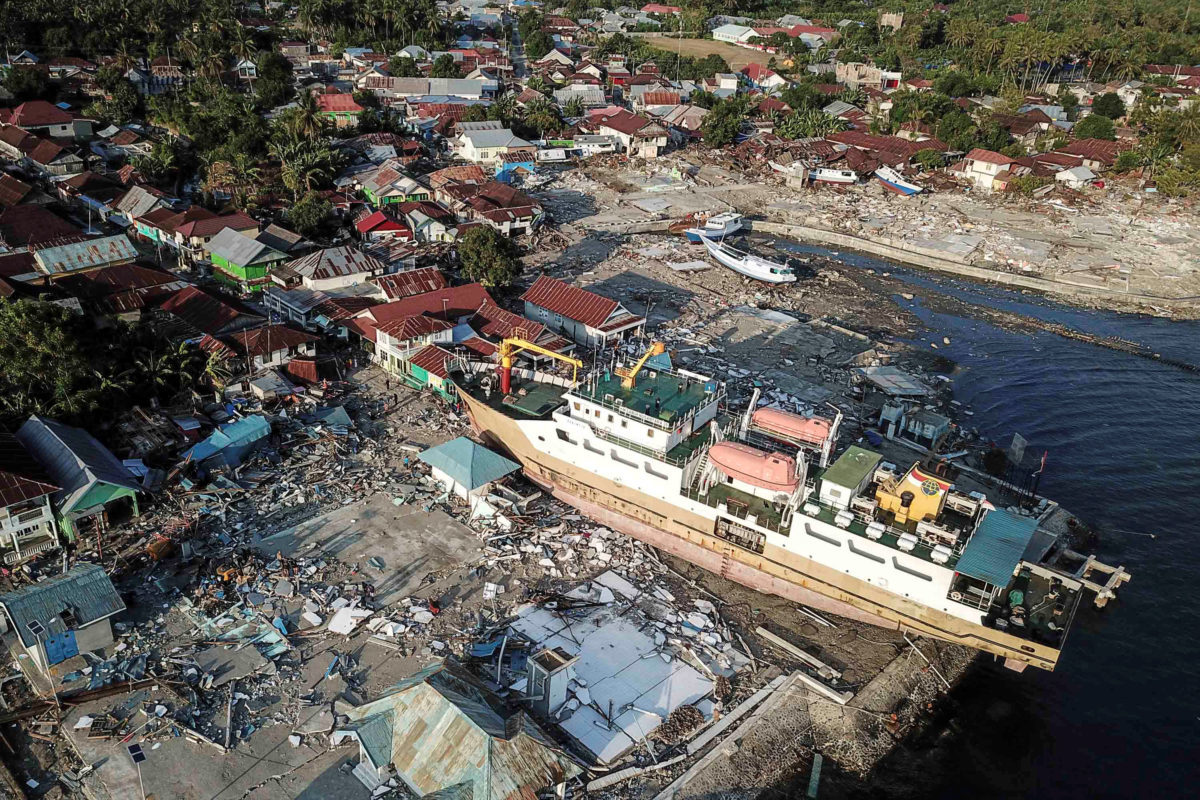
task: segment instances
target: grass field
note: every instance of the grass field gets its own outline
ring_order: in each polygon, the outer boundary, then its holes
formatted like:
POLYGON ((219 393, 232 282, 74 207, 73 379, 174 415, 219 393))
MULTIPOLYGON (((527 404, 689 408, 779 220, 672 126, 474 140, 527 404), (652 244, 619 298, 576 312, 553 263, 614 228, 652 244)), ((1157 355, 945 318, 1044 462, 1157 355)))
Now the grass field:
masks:
POLYGON ((654 48, 674 52, 678 51, 682 55, 699 58, 712 54, 716 54, 724 58, 735 73, 752 62, 766 66, 772 55, 765 52, 740 47, 724 42, 708 39, 675 39, 664 37, 656 37, 642 40, 654 48))

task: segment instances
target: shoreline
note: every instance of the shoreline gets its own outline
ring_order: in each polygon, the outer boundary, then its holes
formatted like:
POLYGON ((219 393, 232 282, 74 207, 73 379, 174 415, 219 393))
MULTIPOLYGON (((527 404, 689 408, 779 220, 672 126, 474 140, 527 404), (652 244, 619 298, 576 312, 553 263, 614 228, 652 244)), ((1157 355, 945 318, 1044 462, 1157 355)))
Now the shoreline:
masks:
MULTIPOLYGON (((901 246, 878 240, 821 228, 786 223, 746 219, 745 224, 748 231, 785 236, 812 244, 852 250, 861 254, 887 259, 906 266, 926 269, 1012 288, 1026 289, 1076 300, 1083 299, 1103 299, 1131 304, 1136 307, 1170 307, 1175 318, 1192 318, 1200 315, 1200 296, 1174 297, 1125 292, 1017 274, 968 264, 927 253, 912 245, 901 246)), ((1125 311, 1121 307, 1108 310, 1125 311)))

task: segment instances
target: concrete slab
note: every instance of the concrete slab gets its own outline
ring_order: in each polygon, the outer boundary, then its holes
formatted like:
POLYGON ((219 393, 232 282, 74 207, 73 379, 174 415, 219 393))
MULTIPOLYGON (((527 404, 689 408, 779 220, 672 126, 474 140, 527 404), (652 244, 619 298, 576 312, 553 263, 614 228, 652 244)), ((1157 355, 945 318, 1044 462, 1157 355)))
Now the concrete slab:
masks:
POLYGON ((475 559, 481 554, 481 541, 471 530, 441 511, 425 511, 421 508, 393 505, 390 496, 376 495, 368 499, 321 515, 272 536, 255 539, 254 546, 266 555, 280 551, 292 557, 333 556, 346 563, 359 562, 375 585, 379 605, 390 605, 415 592, 429 572, 447 569, 475 559), (385 563, 382 571, 366 566, 367 558, 380 558, 385 563))

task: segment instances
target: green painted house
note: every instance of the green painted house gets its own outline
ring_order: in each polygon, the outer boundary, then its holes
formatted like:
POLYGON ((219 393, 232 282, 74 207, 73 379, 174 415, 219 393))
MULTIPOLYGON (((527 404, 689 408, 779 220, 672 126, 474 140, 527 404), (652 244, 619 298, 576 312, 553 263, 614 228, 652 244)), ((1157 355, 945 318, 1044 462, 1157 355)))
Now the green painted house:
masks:
POLYGON ((407 202, 428 201, 432 195, 430 189, 397 169, 386 165, 390 162, 386 163, 362 181, 362 191, 372 206, 377 208, 386 205, 407 202))
POLYGON ((128 514, 137 516, 139 512, 137 498, 139 483, 115 455, 86 431, 35 415, 27 420, 16 433, 17 439, 61 489, 53 494, 52 501, 60 530, 71 542, 90 529, 100 533, 109 527, 115 519, 128 514))
POLYGON ((287 255, 257 240, 230 228, 224 228, 207 245, 213 266, 214 278, 244 293, 260 292, 271 282, 270 273, 274 266, 289 259, 287 255))

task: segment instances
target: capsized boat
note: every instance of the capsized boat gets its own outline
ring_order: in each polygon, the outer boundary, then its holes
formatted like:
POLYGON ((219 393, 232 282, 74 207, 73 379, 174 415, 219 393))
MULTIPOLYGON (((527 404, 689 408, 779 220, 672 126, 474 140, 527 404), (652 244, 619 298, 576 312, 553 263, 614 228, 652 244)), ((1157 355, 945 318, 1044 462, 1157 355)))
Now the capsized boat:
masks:
POLYGON ((906 180, 893 167, 883 166, 874 171, 875 176, 884 187, 901 195, 909 196, 923 192, 923 187, 906 180))
POLYGON ((771 283, 787 283, 796 281, 796 276, 789 266, 768 260, 747 252, 736 249, 724 242, 703 238, 701 240, 711 255, 720 263, 739 273, 751 278, 771 283))
POLYGON ((743 223, 743 216, 735 212, 723 212, 698 221, 694 225, 683 230, 683 234, 690 242, 698 243, 705 239, 722 239, 741 230, 743 223))

